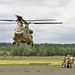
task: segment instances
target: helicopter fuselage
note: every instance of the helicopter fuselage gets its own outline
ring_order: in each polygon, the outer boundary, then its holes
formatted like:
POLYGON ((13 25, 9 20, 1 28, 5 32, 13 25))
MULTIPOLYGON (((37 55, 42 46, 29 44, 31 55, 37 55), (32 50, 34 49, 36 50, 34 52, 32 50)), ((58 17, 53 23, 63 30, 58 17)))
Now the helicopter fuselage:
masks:
POLYGON ((17 23, 17 28, 15 30, 13 38, 14 41, 19 44, 20 43, 33 43, 33 39, 31 33, 32 35, 33 31, 29 29, 29 28, 28 24, 24 24, 25 26, 23 28, 23 24, 20 22, 17 23))

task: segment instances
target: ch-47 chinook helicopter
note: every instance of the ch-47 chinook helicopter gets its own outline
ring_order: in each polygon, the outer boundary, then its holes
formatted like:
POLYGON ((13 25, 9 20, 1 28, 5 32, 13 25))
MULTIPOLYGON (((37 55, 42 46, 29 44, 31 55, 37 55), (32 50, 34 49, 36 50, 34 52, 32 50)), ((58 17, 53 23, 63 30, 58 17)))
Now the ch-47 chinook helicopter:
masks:
POLYGON ((19 43, 24 43, 31 44, 33 47, 33 38, 32 33, 33 35, 33 30, 29 29, 29 24, 62 24, 62 22, 56 22, 56 19, 48 19, 34 20, 25 20, 20 16, 16 15, 17 19, 18 20, 8 20, 0 19, 0 21, 16 21, 17 23, 17 27, 15 29, 14 34, 12 38, 14 40, 13 44, 17 44, 19 47, 19 43), (52 21, 53 21, 53 22, 52 23, 52 21), (55 22, 54 23, 54 21, 55 21, 55 22))

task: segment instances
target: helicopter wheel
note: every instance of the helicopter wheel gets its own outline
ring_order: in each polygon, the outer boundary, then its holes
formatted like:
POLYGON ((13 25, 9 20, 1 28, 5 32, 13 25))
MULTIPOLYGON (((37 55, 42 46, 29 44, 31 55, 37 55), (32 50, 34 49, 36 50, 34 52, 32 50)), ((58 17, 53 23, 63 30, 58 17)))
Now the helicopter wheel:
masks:
POLYGON ((14 41, 13 44, 14 45, 17 43, 14 41))
POLYGON ((19 43, 17 43, 17 46, 19 46, 19 43))
POLYGON ((26 43, 29 45, 30 45, 30 42, 26 43))
POLYGON ((32 46, 33 48, 33 44, 32 42, 32 46))

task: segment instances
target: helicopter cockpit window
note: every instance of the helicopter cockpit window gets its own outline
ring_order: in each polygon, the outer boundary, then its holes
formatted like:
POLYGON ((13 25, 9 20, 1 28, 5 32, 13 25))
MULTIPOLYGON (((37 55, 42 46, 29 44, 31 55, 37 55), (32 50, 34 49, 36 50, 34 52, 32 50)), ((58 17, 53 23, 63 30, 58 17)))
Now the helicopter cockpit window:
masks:
POLYGON ((15 31, 18 32, 24 31, 24 29, 22 28, 16 28, 15 31))

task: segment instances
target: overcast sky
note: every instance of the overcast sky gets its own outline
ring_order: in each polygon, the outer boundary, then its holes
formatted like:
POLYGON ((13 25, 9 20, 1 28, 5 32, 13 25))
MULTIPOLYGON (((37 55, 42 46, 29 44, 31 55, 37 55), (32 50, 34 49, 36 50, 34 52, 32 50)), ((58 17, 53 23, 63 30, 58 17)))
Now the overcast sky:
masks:
MULTIPOLYGON (((25 19, 46 19, 53 18, 58 20, 56 21, 61 21, 64 23, 61 25, 54 25, 56 24, 50 25, 52 24, 48 25, 30 25, 30 29, 31 29, 35 32, 33 33, 34 43, 59 43, 57 44, 62 43, 75 43, 75 0, 0 0, 0 19, 2 18, 7 19, 11 19, 15 20, 13 19, 17 20, 16 19, 15 15, 20 15, 25 19)), ((13 42, 12 38, 16 24, 13 25, 13 24, 8 25, 0 24, 0 42, 13 42)))

